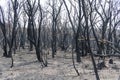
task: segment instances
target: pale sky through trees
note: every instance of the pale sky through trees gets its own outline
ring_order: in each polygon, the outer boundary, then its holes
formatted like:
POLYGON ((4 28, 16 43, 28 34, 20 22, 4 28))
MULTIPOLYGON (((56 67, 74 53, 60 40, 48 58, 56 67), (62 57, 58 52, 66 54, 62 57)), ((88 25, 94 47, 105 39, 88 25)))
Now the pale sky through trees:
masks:
MULTIPOLYGON (((8 4, 7 6, 8 1, 11 1, 9 0, 0 0, 0 6, 5 10, 3 11, 7 12, 8 4)), ((41 5, 45 6, 47 0, 39 0, 41 1, 41 5)))
MULTIPOLYGON (((0 0, 0 6, 5 7, 7 7, 7 1, 9 0, 0 0)), ((43 4, 44 5, 46 1, 47 0, 41 0, 41 4, 43 4)))
POLYGON ((5 7, 7 3, 7 0, 0 0, 0 5, 3 7, 5 7))

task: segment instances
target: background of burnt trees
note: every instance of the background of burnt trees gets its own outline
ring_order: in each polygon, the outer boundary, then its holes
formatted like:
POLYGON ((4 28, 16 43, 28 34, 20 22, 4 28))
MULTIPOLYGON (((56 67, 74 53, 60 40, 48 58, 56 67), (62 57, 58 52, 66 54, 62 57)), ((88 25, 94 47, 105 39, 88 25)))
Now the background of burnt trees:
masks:
POLYGON ((47 7, 42 7, 40 1, 41 0, 32 0, 34 1, 28 0, 22 1, 14 0, 10 0, 8 4, 8 12, 6 15, 2 7, 0 7, 0 26, 2 35, 0 35, 1 37, 1 43, 3 42, 2 46, 3 50, 4 51, 3 56, 7 57, 11 57, 12 61, 12 65, 10 66, 13 66, 13 62, 12 53, 17 49, 18 45, 24 49, 25 47, 25 43, 29 44, 30 46, 30 50, 32 50, 35 48, 36 53, 38 61, 42 62, 45 66, 48 62, 43 60, 43 49, 50 49, 51 47, 52 53, 52 57, 54 58, 57 50, 60 48, 65 51, 70 49, 71 45, 72 46, 72 50, 76 52, 76 60, 77 62, 81 62, 80 56, 86 56, 89 52, 94 66, 94 69, 96 74, 96 78, 99 80, 99 78, 96 67, 96 64, 94 60, 94 54, 97 54, 104 57, 103 61, 103 63, 105 59, 104 55, 112 54, 111 55, 120 53, 119 42, 120 42, 119 35, 119 29, 118 29, 120 21, 119 14, 120 16, 120 11, 118 7, 118 2, 116 2, 112 0, 107 1, 101 0, 86 0, 88 1, 82 0, 83 1, 77 0, 70 0, 67 2, 71 5, 67 5, 66 0, 48 0, 47 7), (97 51, 93 51, 93 49, 95 50, 97 51))
POLYGON ((11 57, 12 62, 11 67, 13 67, 13 60, 12 53, 14 50, 14 54, 17 47, 16 44, 16 37, 18 26, 17 27, 19 16, 20 10, 22 6, 21 7, 21 3, 16 0, 12 1, 14 0, 11 0, 8 4, 9 9, 8 7, 8 14, 9 12, 8 17, 8 24, 6 27, 5 15, 3 10, 0 6, 1 12, 1 19, 0 23, 1 25, 1 29, 3 33, 4 38, 3 41, 3 47, 4 51, 3 56, 7 57, 11 57), (14 11, 13 12, 13 16, 11 16, 10 10, 14 11), (9 32, 7 34, 7 28, 9 32), (7 50, 7 48, 8 46, 9 48, 8 49, 10 50, 7 50), (11 26, 12 24, 12 28, 11 26), (13 19, 10 19, 11 18, 13 19))

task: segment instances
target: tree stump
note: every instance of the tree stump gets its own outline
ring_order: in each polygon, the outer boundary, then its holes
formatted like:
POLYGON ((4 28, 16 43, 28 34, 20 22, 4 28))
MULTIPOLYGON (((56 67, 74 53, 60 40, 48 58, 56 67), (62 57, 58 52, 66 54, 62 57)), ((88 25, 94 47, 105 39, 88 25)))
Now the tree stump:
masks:
POLYGON ((113 59, 110 59, 109 62, 109 64, 113 64, 113 59))

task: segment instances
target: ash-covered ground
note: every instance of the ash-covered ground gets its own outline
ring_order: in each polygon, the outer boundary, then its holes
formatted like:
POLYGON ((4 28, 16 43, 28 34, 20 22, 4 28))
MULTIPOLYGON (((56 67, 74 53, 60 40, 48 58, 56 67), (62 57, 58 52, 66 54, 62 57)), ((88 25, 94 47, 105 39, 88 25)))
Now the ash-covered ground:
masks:
MULTIPOLYGON (((2 57, 2 51, 0 51, 0 80, 96 80, 95 78, 95 74, 93 68, 91 60, 89 56, 82 58, 81 57, 82 61, 81 63, 75 63, 78 70, 80 74, 78 77, 73 67, 72 60, 72 56, 71 52, 68 52, 58 51, 57 54, 53 60, 51 57, 51 52, 48 56, 48 66, 46 67, 42 67, 40 62, 38 62, 36 58, 35 51, 30 52, 27 50, 18 50, 16 54, 13 56, 14 60, 14 67, 12 68, 10 68, 11 64, 11 59, 9 58, 2 57)), ((120 59, 118 58, 113 57, 114 64, 109 64, 108 62, 110 58, 106 58, 106 66, 108 67, 101 69, 103 70, 98 70, 99 76, 100 76, 100 80, 120 80, 120 59)), ((96 62, 97 64, 98 62, 98 58, 95 58, 96 62)))

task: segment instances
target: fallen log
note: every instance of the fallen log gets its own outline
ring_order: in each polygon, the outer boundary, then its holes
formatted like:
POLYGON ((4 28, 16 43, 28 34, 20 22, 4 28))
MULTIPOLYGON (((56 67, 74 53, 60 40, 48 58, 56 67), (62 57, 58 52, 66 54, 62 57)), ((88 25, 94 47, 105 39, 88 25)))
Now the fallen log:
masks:
POLYGON ((102 54, 92 54, 96 57, 120 57, 120 54, 104 54, 106 55, 102 54))

